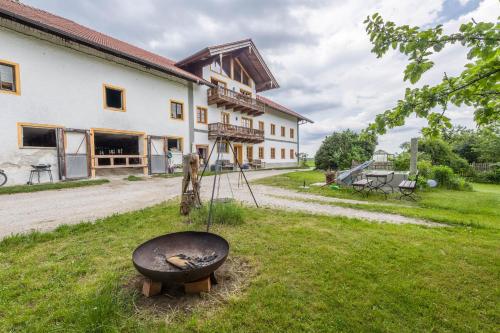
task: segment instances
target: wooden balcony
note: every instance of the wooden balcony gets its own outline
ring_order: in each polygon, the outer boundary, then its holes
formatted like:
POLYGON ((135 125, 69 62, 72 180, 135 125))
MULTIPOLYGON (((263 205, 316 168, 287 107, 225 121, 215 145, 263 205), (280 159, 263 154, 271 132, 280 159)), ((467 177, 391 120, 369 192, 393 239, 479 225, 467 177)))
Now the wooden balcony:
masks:
POLYGON ((227 140, 234 142, 259 143, 264 142, 264 131, 256 129, 248 128, 240 126, 233 125, 220 123, 212 123, 208 125, 208 135, 209 139, 214 140, 218 137, 221 137, 227 140))
POLYGON ((262 102, 250 96, 245 95, 228 89, 223 87, 215 87, 207 90, 208 104, 211 105, 215 104, 219 107, 224 107, 227 109, 232 109, 235 111, 239 111, 243 113, 246 113, 251 116, 257 116, 262 115, 265 111, 265 104, 262 102))

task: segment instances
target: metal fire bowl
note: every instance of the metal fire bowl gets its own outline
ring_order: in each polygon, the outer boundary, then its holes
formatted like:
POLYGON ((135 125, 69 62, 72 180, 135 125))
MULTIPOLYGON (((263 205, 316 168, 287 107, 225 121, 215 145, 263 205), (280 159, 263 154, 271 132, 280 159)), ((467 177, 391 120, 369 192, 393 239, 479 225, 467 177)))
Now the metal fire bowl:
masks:
POLYGON ((229 244, 225 239, 212 233, 204 232, 187 231, 168 234, 149 240, 138 247, 133 253, 132 258, 135 268, 143 275, 155 281, 176 283, 191 282, 208 276, 223 264, 227 257, 229 252, 229 244), (212 262, 208 262, 204 267, 182 270, 172 265, 166 261, 166 258, 179 254, 183 254, 192 257, 211 255, 214 251, 217 256, 212 262))

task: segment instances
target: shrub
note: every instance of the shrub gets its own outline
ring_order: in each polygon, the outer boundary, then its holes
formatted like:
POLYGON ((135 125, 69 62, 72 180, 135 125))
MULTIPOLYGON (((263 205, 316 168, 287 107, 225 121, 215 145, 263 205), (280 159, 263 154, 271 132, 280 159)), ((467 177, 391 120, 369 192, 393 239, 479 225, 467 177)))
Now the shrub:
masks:
POLYGON ((419 176, 423 177, 424 178, 430 178, 432 174, 432 169, 433 167, 431 162, 426 160, 422 160, 417 162, 417 168, 419 172, 419 176))
POLYGON ((493 168, 492 170, 486 172, 476 173, 472 178, 472 180, 476 182, 485 183, 500 184, 500 164, 496 164, 493 168))
MULTIPOLYGON (((233 225, 240 225, 244 223, 244 211, 240 204, 233 201, 228 202, 214 202, 212 209, 212 224, 233 225)), ((199 224, 207 224, 208 216, 210 205, 209 201, 208 203, 202 206, 201 208, 192 210, 189 216, 190 220, 194 223, 199 224)))
POLYGON ((456 175, 450 167, 442 165, 432 166, 432 171, 431 178, 435 179, 438 183, 438 187, 443 187, 454 190, 472 190, 472 186, 462 178, 456 175))

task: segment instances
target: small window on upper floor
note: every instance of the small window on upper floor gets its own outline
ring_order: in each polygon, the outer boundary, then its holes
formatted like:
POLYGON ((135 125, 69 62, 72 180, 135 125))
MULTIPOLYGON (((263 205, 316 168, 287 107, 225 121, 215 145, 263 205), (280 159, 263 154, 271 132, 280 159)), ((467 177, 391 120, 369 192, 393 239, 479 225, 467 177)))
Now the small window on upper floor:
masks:
POLYGON ((171 118, 174 119, 183 120, 183 103, 176 101, 170 101, 170 106, 171 118))
POLYGON ((264 122, 263 121, 259 121, 258 126, 259 124, 259 130, 264 131, 264 122))
POLYGON ((126 111, 125 100, 125 90, 121 88, 107 85, 104 85, 104 107, 107 109, 121 111, 126 111))
POLYGON ((16 94, 20 94, 19 79, 19 66, 13 63, 2 61, 0 61, 0 92, 4 92, 16 94))
POLYGON ((233 79, 248 86, 250 86, 250 81, 251 81, 250 77, 243 67, 240 63, 239 61, 235 60, 234 62, 234 66, 233 71, 234 71, 233 75, 233 79))
POLYGON ((271 124, 270 127, 270 129, 271 135, 275 135, 276 133, 276 128, 275 124, 271 124))
POLYGON ((56 129, 48 127, 26 126, 22 125, 20 128, 21 139, 20 142, 24 148, 57 148, 56 129))
POLYGON ((284 137, 286 136, 286 128, 283 126, 281 126, 281 136, 284 137))
POLYGON ((202 124, 206 124, 207 122, 207 108, 203 107, 197 107, 197 122, 202 124))
POLYGON ((293 140, 294 136, 294 129, 292 128, 290 128, 290 138, 292 138, 293 140))

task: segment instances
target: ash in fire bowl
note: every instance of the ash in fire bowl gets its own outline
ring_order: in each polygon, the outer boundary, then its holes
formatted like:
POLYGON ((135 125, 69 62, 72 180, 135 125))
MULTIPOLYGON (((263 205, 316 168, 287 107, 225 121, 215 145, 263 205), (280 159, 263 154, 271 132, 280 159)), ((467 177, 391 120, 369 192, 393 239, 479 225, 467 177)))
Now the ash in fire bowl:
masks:
POLYGON ((180 271, 190 269, 200 268, 208 266, 214 262, 218 256, 213 250, 210 254, 209 251, 205 251, 205 253, 187 254, 182 253, 174 255, 168 255, 169 250, 163 247, 158 247, 153 250, 154 255, 153 257, 154 261, 152 266, 155 270, 162 271, 180 271))
POLYGON ((190 231, 188 232, 181 232, 164 235, 150 240, 139 246, 133 253, 133 264, 140 273, 154 281, 163 282, 188 282, 197 280, 208 276, 223 264, 226 259, 229 252, 229 245, 226 240, 219 236, 211 233, 190 231))

